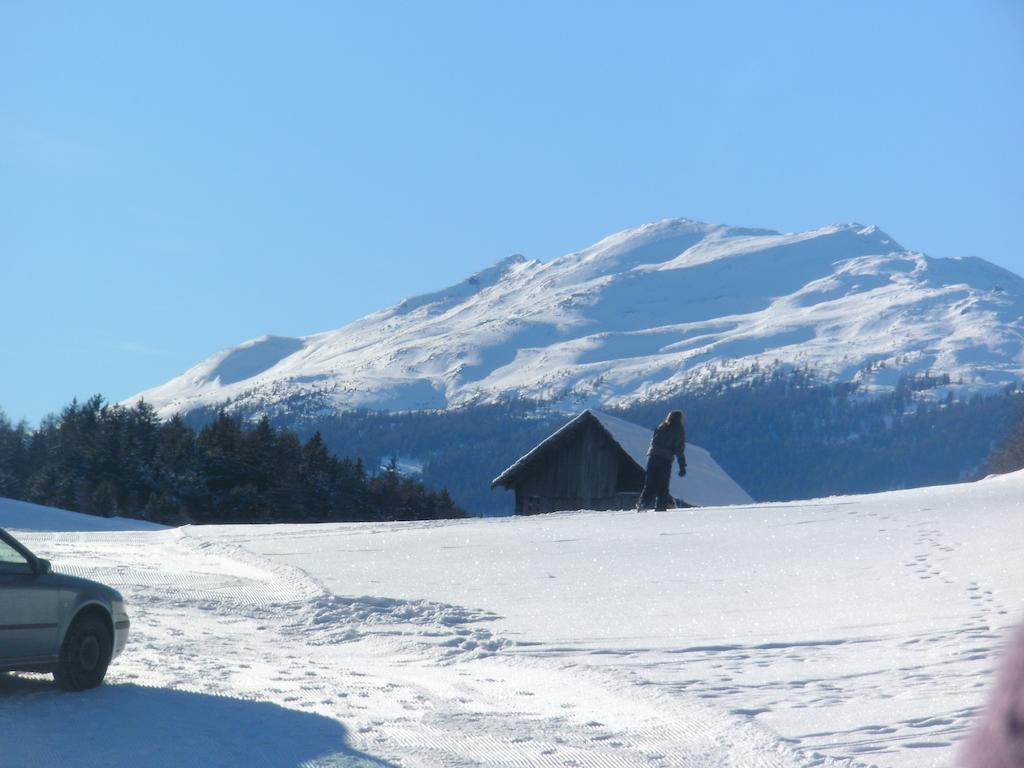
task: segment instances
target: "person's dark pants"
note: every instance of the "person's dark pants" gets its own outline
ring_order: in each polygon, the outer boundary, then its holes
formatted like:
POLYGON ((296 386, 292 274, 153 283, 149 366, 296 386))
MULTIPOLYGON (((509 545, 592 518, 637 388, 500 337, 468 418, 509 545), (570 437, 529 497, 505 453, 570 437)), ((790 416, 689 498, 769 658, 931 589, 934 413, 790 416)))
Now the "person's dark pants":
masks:
POLYGON ((648 458, 644 488, 641 494, 638 508, 643 509, 649 508, 652 502, 656 500, 656 510, 661 511, 666 510, 670 504, 674 506, 674 501, 670 494, 669 488, 672 464, 672 459, 658 456, 652 456, 648 458))

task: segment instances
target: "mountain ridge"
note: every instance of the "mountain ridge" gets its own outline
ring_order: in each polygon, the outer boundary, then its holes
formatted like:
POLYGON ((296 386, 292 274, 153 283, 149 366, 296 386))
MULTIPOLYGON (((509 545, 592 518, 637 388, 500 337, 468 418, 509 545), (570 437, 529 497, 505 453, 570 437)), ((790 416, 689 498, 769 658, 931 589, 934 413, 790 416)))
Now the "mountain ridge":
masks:
POLYGON ((615 233, 586 248, 543 262, 513 254, 449 287, 409 298, 336 329, 301 337, 262 336, 211 356, 176 378, 125 401, 148 400, 163 417, 230 401, 252 410, 288 408, 307 398, 326 411, 362 408, 402 410, 435 409, 518 396, 572 408, 622 405, 682 389, 693 383, 753 367, 789 366, 810 369, 826 380, 858 382, 866 391, 890 391, 902 375, 948 374, 951 388, 989 390, 1024 378, 1024 279, 977 257, 939 260, 905 248, 875 225, 835 224, 798 233, 710 224, 686 219, 665 219, 615 233))

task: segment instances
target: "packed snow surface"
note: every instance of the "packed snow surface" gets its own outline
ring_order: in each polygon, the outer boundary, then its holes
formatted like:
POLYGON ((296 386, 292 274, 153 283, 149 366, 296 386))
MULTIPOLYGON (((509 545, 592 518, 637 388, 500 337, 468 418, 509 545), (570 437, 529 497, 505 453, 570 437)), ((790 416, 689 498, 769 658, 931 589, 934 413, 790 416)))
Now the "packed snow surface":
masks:
POLYGON ((265 336, 215 354, 169 382, 140 394, 164 416, 228 402, 258 410, 313 413, 360 407, 400 410, 444 407, 517 395, 548 401, 576 411, 581 404, 599 407, 670 394, 712 378, 783 366, 808 368, 827 380, 862 383, 866 392, 891 390, 904 375, 948 374, 953 386, 979 391, 1019 381, 1024 374, 1024 279, 978 258, 934 259, 902 247, 878 228, 847 224, 788 234, 672 219, 620 232, 586 249, 544 262, 513 256, 449 288, 413 298, 332 331, 299 338, 265 336))
MULTIPOLYGON (((814 501, 640 513, 564 513, 539 517, 403 523, 211 527, 119 532, 25 532, 20 536, 59 570, 103 580, 125 593, 133 620, 130 644, 98 691, 62 695, 44 676, 0 676, 0 765, 151 766, 532 766, 641 767, 878 766, 896 768, 955 765, 957 745, 980 710, 1001 646, 1024 613, 1024 472, 971 484, 814 501)), ((6 508, 0 507, 0 525, 15 527, 6 508)), ((39 528, 53 527, 42 511, 39 528)))
POLYGON ((166 526, 141 520, 118 517, 107 518, 81 514, 61 509, 0 497, 0 527, 6 527, 39 530, 62 531, 105 531, 158 530, 166 526))

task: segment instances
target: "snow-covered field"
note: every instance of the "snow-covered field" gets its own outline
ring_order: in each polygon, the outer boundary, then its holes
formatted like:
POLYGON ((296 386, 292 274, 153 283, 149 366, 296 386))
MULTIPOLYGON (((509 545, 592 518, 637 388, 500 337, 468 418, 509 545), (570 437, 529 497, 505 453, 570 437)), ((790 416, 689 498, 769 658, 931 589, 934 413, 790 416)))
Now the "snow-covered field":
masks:
POLYGON ((74 512, 6 498, 0 498, 0 526, 15 529, 23 529, 57 531, 116 531, 139 530, 158 530, 166 527, 145 521, 119 517, 106 518, 79 514, 74 512))
MULTIPOLYGON (((531 518, 412 523, 23 533, 23 539, 62 570, 103 580, 126 593, 133 619, 133 636, 101 690, 62 695, 46 677, 0 676, 0 765, 295 766, 732 766, 739 767, 817 765, 952 766, 961 740, 985 698, 989 675, 1010 627, 1024 615, 1024 472, 966 485, 805 502, 641 513, 571 513, 531 518)), ((27 527, 25 519, 10 520, 0 504, 0 525, 27 527)))

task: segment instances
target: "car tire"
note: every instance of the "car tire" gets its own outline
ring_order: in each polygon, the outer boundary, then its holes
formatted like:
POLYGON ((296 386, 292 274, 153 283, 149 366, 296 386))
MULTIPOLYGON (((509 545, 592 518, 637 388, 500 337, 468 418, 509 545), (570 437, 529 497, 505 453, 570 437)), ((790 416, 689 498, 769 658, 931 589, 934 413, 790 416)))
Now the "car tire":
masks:
POLYGON ((76 619, 68 631, 61 647, 58 665, 54 672, 54 677, 58 686, 67 691, 79 691, 96 687, 102 683, 112 656, 112 639, 110 630, 104 621, 94 614, 76 619))

